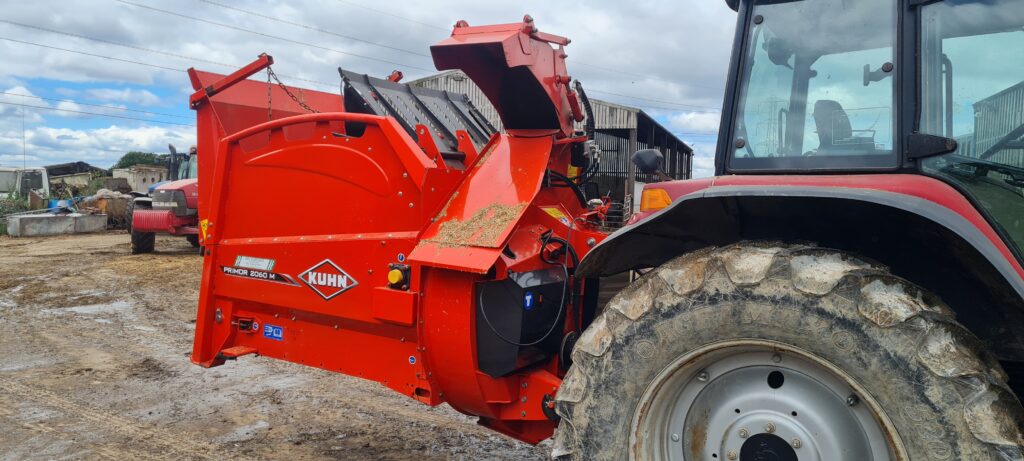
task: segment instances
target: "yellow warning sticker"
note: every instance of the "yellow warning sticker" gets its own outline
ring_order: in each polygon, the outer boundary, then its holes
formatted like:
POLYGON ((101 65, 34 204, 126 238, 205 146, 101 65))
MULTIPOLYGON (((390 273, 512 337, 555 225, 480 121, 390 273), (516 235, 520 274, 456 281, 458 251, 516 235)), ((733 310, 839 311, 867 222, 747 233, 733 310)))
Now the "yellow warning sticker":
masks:
POLYGON ((209 223, 207 219, 204 219, 200 221, 200 230, 202 238, 205 241, 207 238, 209 223))
POLYGON ((558 220, 564 224, 568 226, 570 224, 570 220, 566 214, 558 207, 541 207, 541 211, 542 210, 554 218, 558 220))

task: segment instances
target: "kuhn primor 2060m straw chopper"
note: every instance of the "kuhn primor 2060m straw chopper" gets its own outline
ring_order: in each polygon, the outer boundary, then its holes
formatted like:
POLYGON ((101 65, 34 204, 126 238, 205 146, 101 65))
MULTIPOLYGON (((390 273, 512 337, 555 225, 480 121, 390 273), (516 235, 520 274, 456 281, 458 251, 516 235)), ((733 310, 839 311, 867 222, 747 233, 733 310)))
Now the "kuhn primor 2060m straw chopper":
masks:
MULTIPOLYGON (((528 16, 523 23, 477 27, 459 21, 450 37, 430 49, 438 69, 461 69, 481 88, 501 117, 504 132, 496 133, 463 97, 343 72, 345 111, 294 115, 238 130, 225 130, 213 115, 229 91, 217 96, 218 82, 192 96, 200 124, 200 214, 206 247, 193 361, 206 367, 254 353, 374 380, 431 406, 443 402, 506 434, 533 444, 554 434, 553 455, 576 460, 832 461, 897 460, 1023 460, 1022 409, 1015 393, 1024 374, 1024 168, 1024 4, 1018 0, 727 0, 740 17, 723 109, 715 178, 645 185, 638 217, 610 237, 596 230, 605 207, 580 191, 591 155, 589 103, 564 66, 567 39, 539 32, 528 16), (599 277, 632 270, 643 275, 604 305, 597 303, 599 277), (254 193, 272 182, 318 200, 254 193)), ((658 170, 659 153, 641 150, 633 157, 640 171, 658 170)), ((264 61, 226 78, 238 80, 261 69, 264 61)))
MULTIPOLYGON (((472 28, 460 23, 451 39, 432 48, 439 69, 462 68, 494 102, 507 132, 488 137, 493 130, 460 98, 344 72, 346 110, 299 115, 259 124, 220 139, 215 121, 217 97, 200 88, 194 107, 199 111, 200 149, 207 142, 216 147, 200 157, 201 212, 205 255, 203 287, 193 360, 208 367, 251 352, 371 379, 433 406, 445 401, 464 412, 480 415, 486 425, 535 443, 551 435, 554 424, 553 404, 570 346, 566 332, 580 329, 595 307, 581 302, 586 283, 571 276, 580 256, 604 237, 587 223, 599 214, 588 209, 573 180, 565 176, 574 158, 583 160, 586 137, 573 131, 573 123, 584 119, 583 108, 564 67, 566 38, 532 32, 533 22, 472 28), (251 194, 272 184, 302 192, 302 200, 288 194, 251 194)), ((261 70, 257 65, 242 74, 261 70)))

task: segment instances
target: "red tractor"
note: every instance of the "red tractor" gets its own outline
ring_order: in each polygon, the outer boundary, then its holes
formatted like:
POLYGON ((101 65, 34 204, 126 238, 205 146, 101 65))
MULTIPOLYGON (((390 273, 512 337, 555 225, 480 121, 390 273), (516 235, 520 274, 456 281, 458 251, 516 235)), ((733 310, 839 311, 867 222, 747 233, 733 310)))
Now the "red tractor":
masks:
MULTIPOLYGON (((642 198, 643 216, 608 237, 597 230, 601 209, 591 208, 569 166, 585 168, 587 133, 574 131, 589 105, 565 69, 567 39, 540 32, 528 16, 523 23, 477 27, 458 22, 450 38, 430 48, 438 69, 460 68, 485 92, 506 128, 477 149, 465 119, 429 117, 428 102, 384 89, 345 93, 345 112, 304 115, 264 123, 223 138, 199 135, 212 154, 201 158, 200 210, 208 228, 193 362, 208 367, 254 353, 374 380, 431 406, 445 402, 496 430, 532 444, 554 435, 553 456, 572 460, 1024 460, 1024 413, 1016 393, 1024 389, 1024 141, 1024 4, 1017 0, 731 0, 739 18, 713 178, 646 185, 642 198), (301 186, 316 196, 337 197, 335 213, 325 213, 323 202, 291 203, 273 195, 258 205, 245 193, 268 179, 301 186), (600 278, 630 270, 642 275, 606 303, 598 303, 600 278), (281 212, 268 221, 259 208, 277 204, 281 212)), ((634 157, 639 170, 657 172, 660 154, 643 150, 634 157)), ((209 116, 200 101, 198 118, 209 116)))
POLYGON ((152 184, 145 195, 135 197, 130 205, 128 226, 131 238, 131 254, 150 253, 154 250, 156 233, 184 236, 194 248, 199 246, 198 229, 198 183, 196 177, 197 168, 196 147, 191 147, 189 154, 179 154, 173 145, 169 145, 169 153, 166 162, 169 180, 152 184))

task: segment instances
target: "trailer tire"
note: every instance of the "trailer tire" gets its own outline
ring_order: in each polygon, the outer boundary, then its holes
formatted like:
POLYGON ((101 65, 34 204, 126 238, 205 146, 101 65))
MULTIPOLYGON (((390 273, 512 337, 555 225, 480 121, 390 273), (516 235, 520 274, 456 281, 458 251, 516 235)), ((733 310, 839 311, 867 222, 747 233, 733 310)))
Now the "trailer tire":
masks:
POLYGON ((195 248, 199 248, 200 246, 199 236, 196 234, 190 234, 185 236, 186 239, 191 246, 195 248))
POLYGON ((142 254, 154 252, 155 247, 155 233, 151 232, 136 232, 134 228, 133 221, 134 210, 137 206, 141 209, 148 209, 149 205, 133 202, 130 205, 128 211, 128 229, 130 233, 131 247, 131 254, 142 254))
POLYGON ((1007 385, 1005 371, 978 339, 954 320, 953 312, 934 296, 870 262, 840 251, 768 242, 745 242, 721 248, 710 248, 676 258, 647 273, 615 296, 580 338, 573 352, 573 362, 556 396, 556 411, 560 418, 551 456, 566 460, 694 459, 870 459, 947 460, 1022 460, 1024 410, 1007 385))

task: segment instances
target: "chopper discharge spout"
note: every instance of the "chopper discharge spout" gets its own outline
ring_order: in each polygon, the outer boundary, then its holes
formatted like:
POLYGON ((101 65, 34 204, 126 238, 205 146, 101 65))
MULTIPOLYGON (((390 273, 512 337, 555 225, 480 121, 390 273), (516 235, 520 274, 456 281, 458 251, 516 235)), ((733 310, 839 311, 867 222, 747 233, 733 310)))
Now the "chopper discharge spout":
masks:
POLYGON ((509 135, 529 137, 552 134, 561 139, 573 136, 573 123, 583 119, 577 94, 570 87, 571 78, 566 69, 564 46, 569 44, 569 39, 539 31, 529 15, 521 23, 481 26, 471 26, 465 21, 458 21, 450 37, 430 48, 436 67, 440 70, 461 69, 482 90, 498 113, 509 135))

